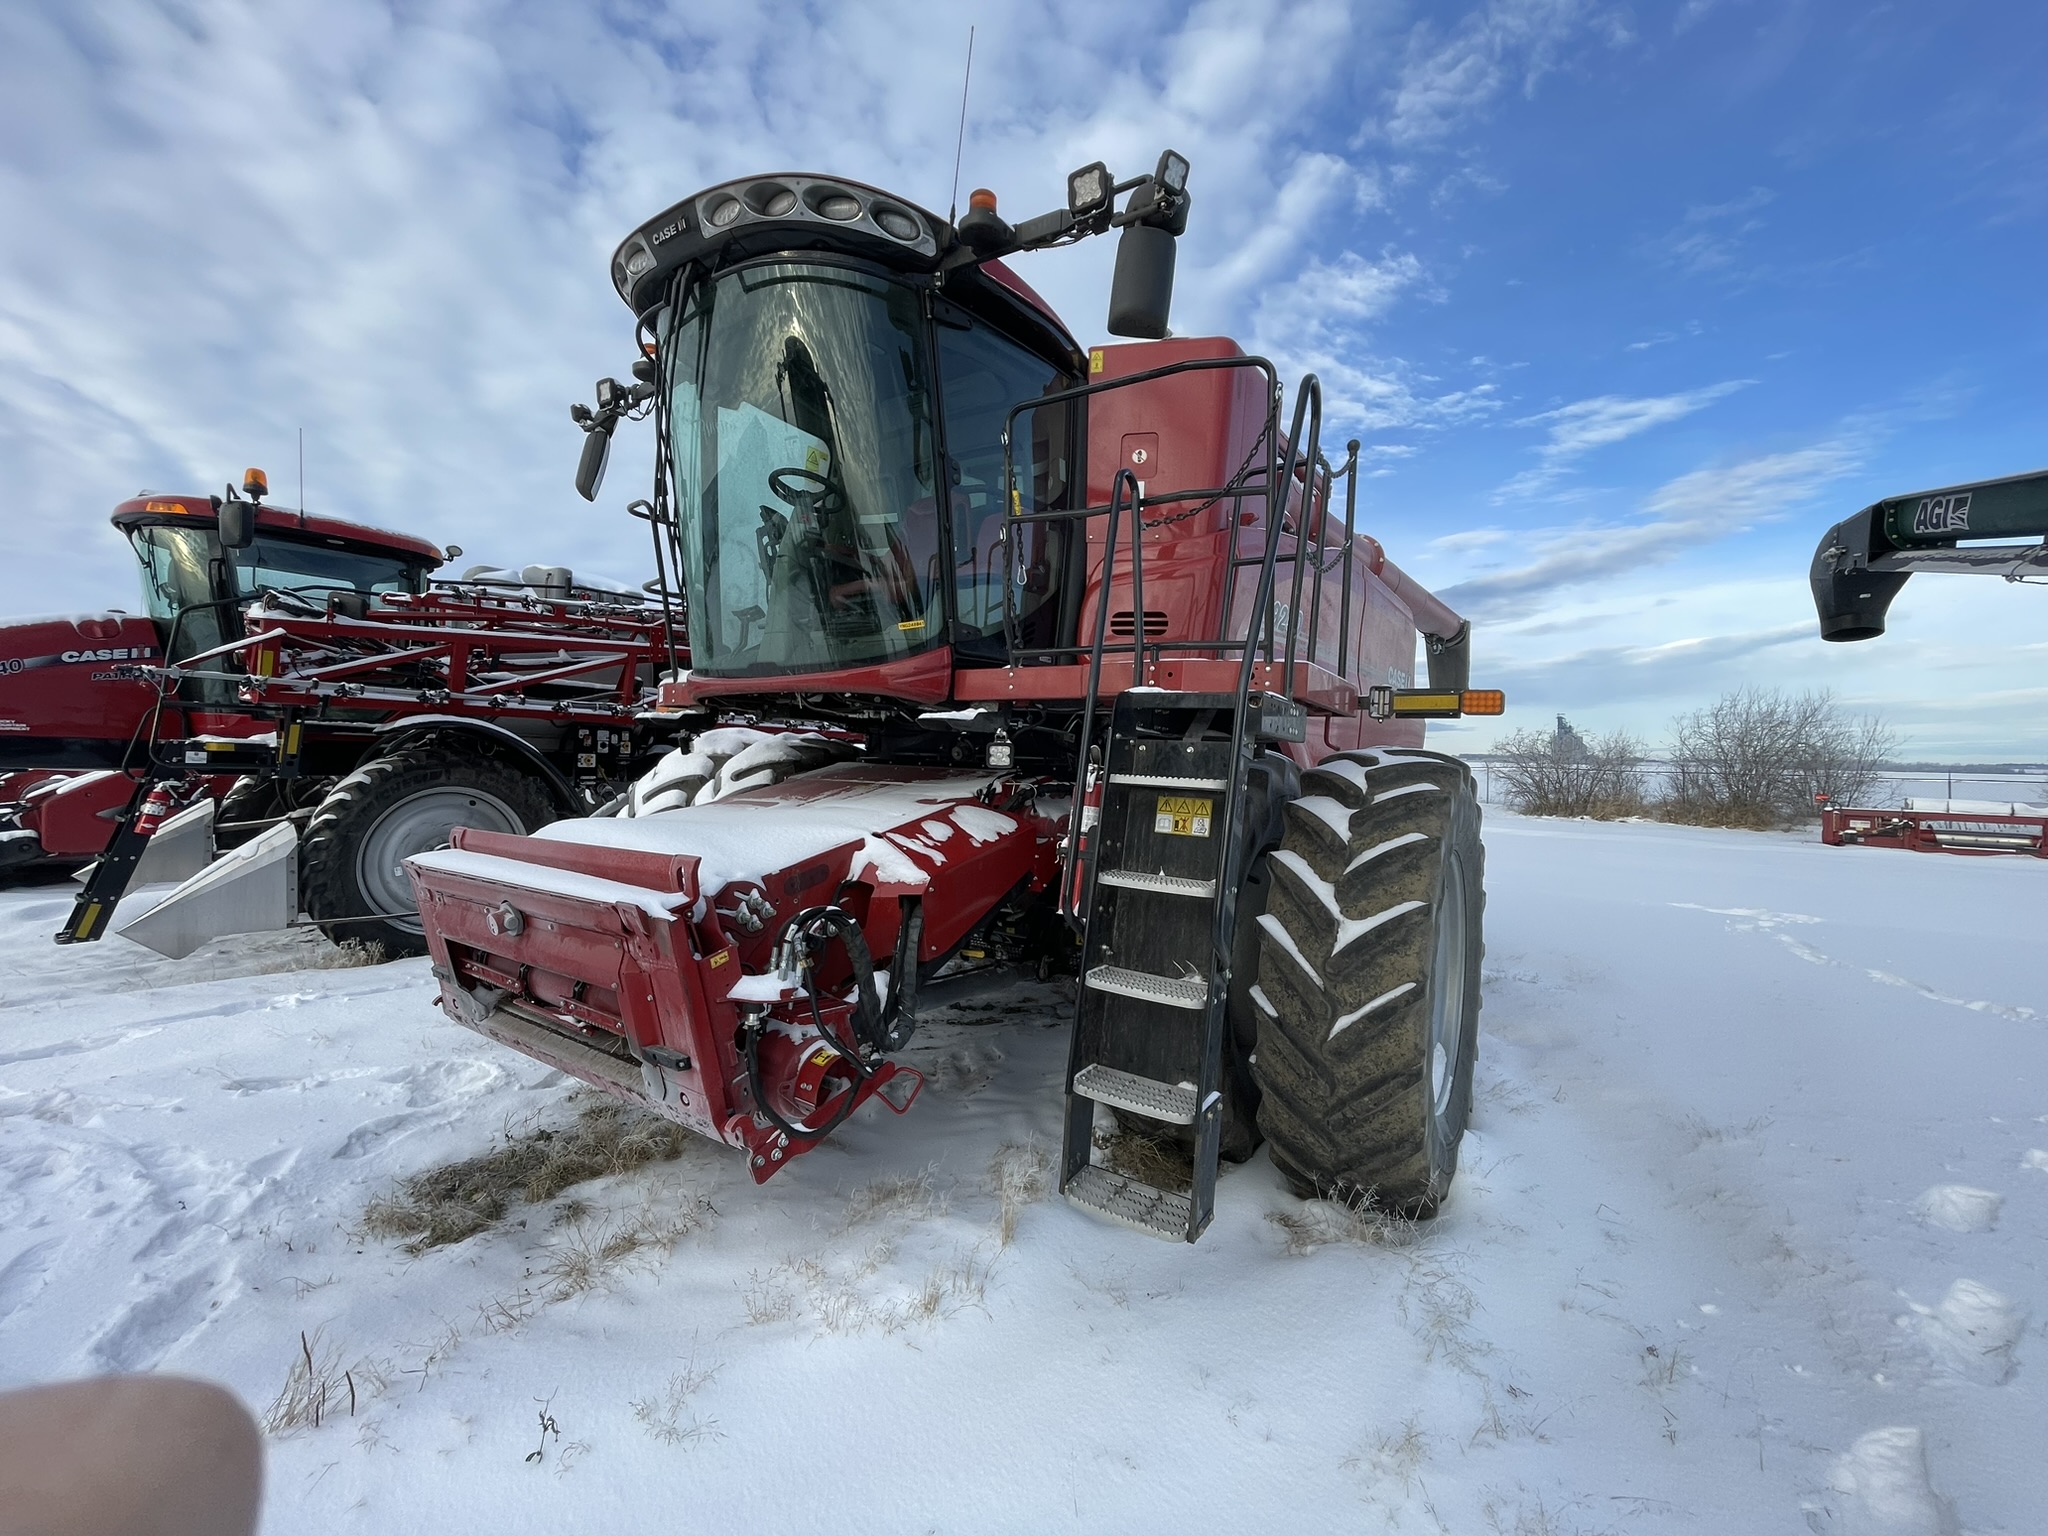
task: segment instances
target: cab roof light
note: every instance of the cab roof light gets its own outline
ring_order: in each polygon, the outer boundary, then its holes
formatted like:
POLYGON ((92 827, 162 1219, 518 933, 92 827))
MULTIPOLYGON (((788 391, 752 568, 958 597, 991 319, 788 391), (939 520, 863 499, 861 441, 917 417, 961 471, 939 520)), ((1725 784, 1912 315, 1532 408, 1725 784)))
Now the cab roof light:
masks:
POLYGON ((997 195, 993 190, 986 188, 976 188, 970 192, 969 205, 970 210, 981 210, 992 214, 998 211, 997 195))
POLYGON ((257 501, 269 494, 269 485, 265 472, 259 468, 251 467, 246 470, 242 489, 244 494, 257 501))

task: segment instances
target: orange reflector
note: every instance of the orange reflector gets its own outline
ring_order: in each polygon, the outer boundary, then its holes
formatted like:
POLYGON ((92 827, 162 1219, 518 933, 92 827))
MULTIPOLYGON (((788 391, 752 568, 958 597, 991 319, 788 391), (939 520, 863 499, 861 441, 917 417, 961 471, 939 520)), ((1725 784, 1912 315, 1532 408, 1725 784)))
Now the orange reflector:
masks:
POLYGON ((243 488, 244 493, 252 497, 260 497, 269 494, 268 478, 261 469, 252 467, 246 470, 243 488))
POLYGON ((143 511, 151 513, 167 513, 188 514, 193 510, 181 502, 160 500, 151 500, 146 502, 143 511))
POLYGON ((1394 716, 1423 717, 1454 717, 1459 713, 1462 697, 1460 693, 1448 691, 1414 690, 1392 689, 1391 711, 1394 716))
POLYGON ((1462 712, 1469 715, 1482 715, 1495 716, 1503 714, 1505 709, 1505 693, 1499 690, 1465 690, 1462 695, 1462 712))
POLYGON ((986 188, 978 188, 971 191, 969 202, 971 209, 987 211, 993 213, 997 211, 997 196, 993 190, 986 188))

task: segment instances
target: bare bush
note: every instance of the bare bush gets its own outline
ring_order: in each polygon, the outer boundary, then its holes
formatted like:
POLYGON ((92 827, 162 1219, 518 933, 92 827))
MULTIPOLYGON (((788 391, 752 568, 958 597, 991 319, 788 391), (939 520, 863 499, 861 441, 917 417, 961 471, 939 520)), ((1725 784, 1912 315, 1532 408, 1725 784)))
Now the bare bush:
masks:
POLYGON ((1644 756, 1641 743, 1622 730, 1588 738, 1572 730, 1561 718, 1554 732, 1517 731, 1496 744, 1493 776, 1503 785, 1508 806, 1524 814, 1612 819, 1641 813, 1646 807, 1636 771, 1644 756))
POLYGON ((1680 717, 1673 723, 1670 778, 1658 810, 1665 818, 1710 825, 1762 828, 1777 826, 1813 814, 1817 792, 1847 804, 1871 796, 1882 778, 1884 765, 1897 749, 1897 738, 1877 717, 1850 717, 1828 690, 1792 695, 1779 690, 1750 688, 1725 694, 1713 705, 1680 717))

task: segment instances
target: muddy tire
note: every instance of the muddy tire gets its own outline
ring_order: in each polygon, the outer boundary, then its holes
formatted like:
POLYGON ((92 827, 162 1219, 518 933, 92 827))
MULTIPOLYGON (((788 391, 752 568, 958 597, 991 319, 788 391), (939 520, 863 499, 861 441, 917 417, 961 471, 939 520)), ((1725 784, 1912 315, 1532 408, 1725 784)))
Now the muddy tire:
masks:
POLYGON ((451 829, 463 826, 525 834, 558 817, 547 789, 533 776, 493 758, 424 746, 405 749, 370 761, 336 782, 317 808, 298 850, 302 907, 334 941, 380 946, 387 960, 423 954, 427 949, 403 862, 410 855, 446 845, 451 829))
POLYGON ((240 846, 277 821, 302 808, 317 805, 332 786, 332 779, 283 779, 265 774, 239 778, 220 800, 215 819, 216 846, 224 850, 240 846))
POLYGON ((1253 1069, 1262 1094, 1258 1117, 1274 1163, 1298 1194, 1374 1205, 1415 1219, 1433 1215, 1450 1188, 1470 1107, 1477 1038, 1484 897, 1480 814, 1469 769, 1458 760, 1417 750, 1381 749, 1341 754, 1302 775, 1302 799, 1286 807, 1287 833, 1272 860, 1272 889, 1259 926, 1259 1038, 1253 1069))

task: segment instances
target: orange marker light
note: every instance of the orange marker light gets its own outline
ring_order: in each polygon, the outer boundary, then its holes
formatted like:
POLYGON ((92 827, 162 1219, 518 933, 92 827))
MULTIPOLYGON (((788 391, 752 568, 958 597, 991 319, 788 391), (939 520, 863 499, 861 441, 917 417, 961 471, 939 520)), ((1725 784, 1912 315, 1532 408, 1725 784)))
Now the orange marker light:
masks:
POLYGON ((270 493, 266 474, 261 469, 252 467, 246 470, 243 493, 257 499, 270 493))
POLYGON ((982 210, 992 213, 997 212, 997 196, 993 190, 985 188, 977 188, 970 192, 969 209, 982 210))
POLYGON ((1503 714, 1505 709, 1505 693, 1499 690, 1465 690, 1462 695, 1462 713, 1469 715, 1480 715, 1495 716, 1503 714))

